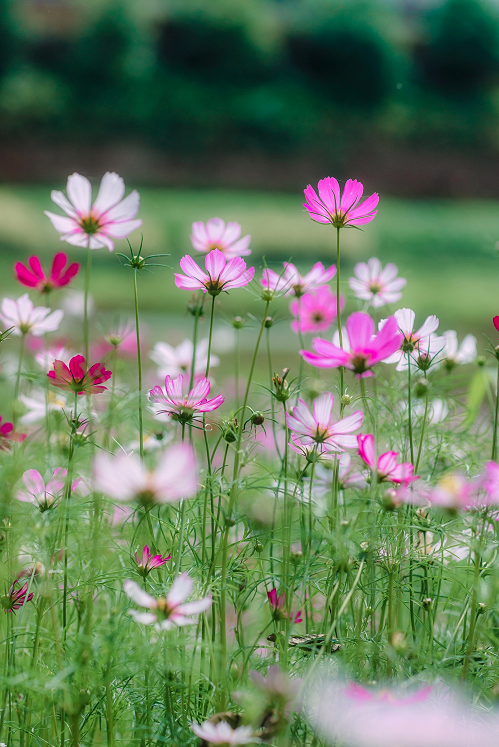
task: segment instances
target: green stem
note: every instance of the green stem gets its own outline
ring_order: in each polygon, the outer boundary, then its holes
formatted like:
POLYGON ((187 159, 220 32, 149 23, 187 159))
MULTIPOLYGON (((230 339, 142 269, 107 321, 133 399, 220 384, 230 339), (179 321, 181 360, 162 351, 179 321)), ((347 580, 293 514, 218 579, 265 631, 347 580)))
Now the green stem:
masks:
MULTIPOLYGON (((418 469, 420 460, 424 438, 427 419, 428 406, 429 398, 428 391, 428 387, 426 387, 425 402, 424 418, 423 419, 422 428, 417 458, 414 470, 416 474, 418 469)), ((426 377, 426 371, 425 373, 425 379, 426 377)))
POLYGON ((209 336, 207 358, 207 363, 206 367, 205 378, 208 378, 210 363, 212 342, 213 326, 214 315, 215 301, 215 296, 212 296, 212 302, 210 318, 210 323, 209 336))
POLYGON ((197 303, 196 305, 194 322, 193 339, 193 348, 191 366, 190 376, 189 383, 189 392, 193 387, 194 383, 195 371, 196 360, 197 342, 198 328, 200 312, 199 306, 197 303))
POLYGON ((408 428, 409 432, 410 450, 411 462, 414 466, 414 450, 413 441, 412 418, 412 407, 411 384, 411 364, 410 355, 408 352, 407 356, 408 370, 408 428))
POLYGON ((86 267, 85 277, 84 296, 84 338, 85 358, 88 366, 89 362, 89 340, 88 317, 88 300, 90 280, 91 262, 91 252, 90 247, 87 248, 86 267))
POLYGON ((138 402, 139 428, 139 447, 140 459, 143 460, 144 456, 143 431, 142 393, 142 364, 140 340, 139 315, 138 302, 137 273, 137 269, 134 269, 134 291, 135 313, 136 336, 137 348, 138 378, 139 397, 138 402))
POLYGON ((14 401, 13 420, 14 430, 16 425, 17 420, 17 416, 18 400, 20 388, 20 380, 24 353, 25 339, 25 334, 23 333, 21 337, 18 368, 17 371, 15 388, 14 401))
POLYGON ((493 435, 492 456, 491 456, 492 460, 496 460, 497 456, 497 433, 498 425, 499 403, 499 363, 498 365, 497 386, 496 393, 496 397, 494 419, 493 435))

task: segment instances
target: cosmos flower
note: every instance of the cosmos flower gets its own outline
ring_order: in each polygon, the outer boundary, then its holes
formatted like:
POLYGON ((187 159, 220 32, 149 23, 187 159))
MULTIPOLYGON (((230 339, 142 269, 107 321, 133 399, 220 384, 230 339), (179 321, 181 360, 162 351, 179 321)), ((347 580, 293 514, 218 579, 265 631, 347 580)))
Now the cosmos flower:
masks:
POLYGON ((152 555, 147 544, 139 555, 138 551, 133 555, 137 564, 139 574, 145 578, 153 569, 158 568, 165 564, 169 560, 171 559, 171 555, 163 557, 160 555, 152 555))
POLYGON ((297 624, 303 621, 301 610, 298 610, 296 613, 292 611, 288 614, 286 607, 286 594, 277 595, 277 591, 274 587, 270 592, 267 592, 268 601, 271 607, 274 619, 279 620, 290 618, 291 622, 297 624))
POLYGON ((39 257, 35 256, 29 257, 28 262, 29 268, 18 261, 15 265, 15 271, 17 280, 23 285, 37 290, 41 293, 48 293, 51 291, 68 285, 77 274, 80 267, 79 263, 72 263, 67 268, 68 258, 65 253, 61 252, 55 255, 52 264, 50 274, 46 275, 43 270, 39 257))
MULTIPOLYGON (((295 319, 291 324, 291 328, 295 332, 301 331, 302 333, 317 332, 322 332, 328 329, 337 317, 337 297, 331 291, 328 285, 317 288, 316 291, 304 294, 299 300, 293 300, 290 304, 290 310, 295 319)), ((340 309, 343 309, 344 303, 344 298, 340 295, 340 309)))
POLYGON ((69 365, 70 361, 74 354, 71 350, 66 347, 66 345, 61 343, 62 344, 55 344, 47 349, 46 348, 35 354, 35 361, 43 371, 47 371, 51 366, 54 360, 61 360, 67 365, 69 365))
POLYGON ((477 501, 473 494, 475 486, 462 474, 455 473, 445 475, 441 478, 436 486, 429 492, 428 499, 432 505, 438 506, 447 509, 451 511, 466 510, 477 507, 477 501))
POLYGON ((335 228, 340 228, 363 225, 373 220, 377 212, 375 209, 379 201, 378 193, 373 194, 362 203, 359 202, 363 194, 363 185, 356 180, 348 179, 345 184, 342 195, 337 179, 328 176, 318 182, 318 195, 310 184, 304 191, 306 201, 303 205, 313 220, 323 224, 331 223, 335 228))
POLYGON ((185 255, 180 261, 180 266, 185 275, 175 273, 175 283, 178 288, 186 290, 200 290, 213 296, 217 296, 223 291, 248 285, 254 277, 254 267, 247 269, 245 261, 239 257, 235 257, 227 261, 225 255, 220 251, 216 249, 205 256, 205 264, 206 272, 201 269, 189 255, 185 255))
POLYGON ((26 439, 26 434, 23 434, 14 432, 14 425, 10 422, 3 422, 2 416, 0 416, 0 450, 7 451, 10 447, 12 442, 22 442, 26 439))
POLYGON ((221 218, 211 218, 205 225, 202 221, 192 223, 191 243, 194 249, 201 252, 206 253, 216 249, 222 252, 228 260, 237 257, 246 256, 251 254, 249 247, 251 236, 247 235, 240 239, 241 227, 237 222, 230 222, 226 224, 221 218))
POLYGON ((292 263, 284 262, 284 273, 278 274, 273 270, 266 268, 264 269, 261 281, 263 287, 275 292, 284 292, 284 295, 293 295, 298 298, 308 292, 313 291, 328 283, 336 274, 336 266, 332 265, 326 270, 321 262, 317 262, 308 273, 302 276, 296 267, 292 263))
POLYGON ((73 173, 67 180, 67 197, 60 191, 51 191, 51 200, 65 212, 67 216, 61 216, 48 211, 44 211, 51 221, 56 231, 61 234, 61 240, 73 245, 93 249, 106 247, 112 252, 114 248, 113 239, 125 238, 142 224, 141 219, 134 219, 138 211, 140 198, 138 193, 135 189, 124 200, 125 188, 124 180, 117 174, 106 172, 102 179, 97 197, 92 206, 92 188, 89 180, 77 173, 73 173))
POLYGON ((224 395, 218 395, 211 400, 207 399, 210 389, 210 382, 205 377, 201 378, 187 394, 183 394, 183 384, 184 376, 180 374, 174 379, 166 375, 165 382, 165 393, 159 385, 150 390, 150 397, 153 404, 157 405, 156 410, 157 414, 168 413, 175 419, 181 422, 186 422, 203 413, 213 411, 222 405, 225 400, 224 395))
POLYGON ((378 483, 390 481, 399 484, 406 484, 418 479, 418 477, 413 475, 414 466, 410 463, 397 463, 398 452, 391 452, 382 453, 379 457, 375 466, 374 437, 371 433, 367 435, 360 435, 357 437, 358 443, 358 454, 371 470, 377 469, 377 479, 378 483))
MULTIPOLYGON (((113 352, 124 358, 135 358, 137 355, 137 341, 135 328, 132 324, 125 322, 121 322, 113 325, 103 336, 103 338, 92 347, 92 356, 102 359, 113 352)), ((141 352, 143 352, 143 345, 141 339, 141 352)))
MULTIPOLYGON (((415 312, 409 309, 400 309, 394 313, 402 337, 399 349, 385 358, 384 362, 389 364, 397 362, 396 371, 407 370, 409 356, 412 365, 416 366, 420 362, 423 368, 428 368, 442 350, 445 344, 445 339, 434 334, 438 328, 439 322, 438 318, 433 315, 429 316, 418 330, 414 330, 415 312)), ((378 325, 381 332, 388 320, 381 320, 378 325)))
MULTIPOLYGON (((18 490, 15 497, 20 501, 31 503, 39 508, 42 513, 53 507, 61 498, 65 486, 67 475, 67 470, 63 468, 56 468, 51 478, 46 484, 41 474, 35 469, 31 469, 25 472, 22 478, 26 490, 18 490)), ((71 491, 74 491, 76 487, 81 483, 80 479, 77 479, 71 483, 71 491)))
POLYGON ((27 411, 19 418, 19 422, 25 425, 30 425, 46 418, 47 412, 53 412, 62 411, 66 406, 67 402, 65 397, 61 394, 56 394, 53 392, 38 392, 29 397, 21 394, 19 396, 19 401, 26 407, 27 411))
POLYGON ((270 704, 274 704, 280 709, 284 709, 285 716, 289 717, 292 711, 296 709, 299 703, 299 694, 303 683, 301 679, 296 677, 292 679, 285 674, 278 666, 273 666, 268 669, 266 676, 256 671, 251 671, 248 676, 256 688, 266 696, 270 704))
POLYGON ((136 582, 130 580, 124 581, 124 590, 128 597, 139 606, 147 608, 150 612, 139 612, 135 610, 128 610, 130 614, 136 622, 146 625, 153 624, 158 631, 169 630, 175 627, 180 627, 197 623, 190 615, 198 615, 210 608, 212 601, 210 595, 197 601, 185 602, 192 590, 193 581, 185 572, 175 579, 171 588, 165 598, 154 598, 143 590, 136 582))
MULTIPOLYGON (((339 463, 338 476, 338 486, 340 490, 350 488, 355 488, 359 489, 367 487, 367 483, 365 477, 359 470, 354 468, 349 452, 343 452, 336 457, 339 463)), ((318 498, 325 498, 331 496, 334 472, 333 468, 334 460, 329 460, 329 466, 324 466, 324 463, 315 465, 313 487, 313 494, 318 498)))
POLYGON ((313 412, 310 412, 309 407, 303 400, 299 399, 298 403, 286 417, 288 427, 295 436, 297 441, 307 448, 317 444, 323 447, 325 451, 330 452, 342 451, 347 448, 355 448, 357 444, 357 437, 352 433, 361 427, 363 419, 363 414, 360 410, 347 417, 335 421, 332 414, 334 402, 334 395, 328 392, 324 392, 313 401, 313 412))
POLYGON ((356 264, 354 271, 355 277, 349 279, 349 285, 356 297, 361 300, 367 301, 372 308, 379 308, 387 304, 397 302, 402 296, 401 290, 405 287, 407 280, 397 277, 398 269, 394 264, 388 263, 383 269, 379 258, 370 258, 367 263, 361 262, 356 264))
POLYGON ((236 728, 232 728, 226 721, 222 720, 215 724, 209 721, 206 721, 200 725, 193 723, 191 726, 193 733, 208 744, 224 746, 241 745, 246 745, 250 743, 259 743, 262 741, 253 735, 253 728, 250 726, 240 726, 236 728))
POLYGON ((49 371, 47 375, 53 385, 64 390, 70 391, 80 395, 86 395, 100 393, 108 388, 101 385, 111 377, 112 372, 107 370, 103 363, 96 363, 87 370, 85 358, 81 354, 72 358, 68 367, 63 361, 55 360, 53 364, 53 370, 49 371))
POLYGON ((27 293, 15 300, 8 298, 4 298, 1 304, 0 311, 0 318, 7 328, 12 328, 12 335, 21 336, 29 333, 37 337, 41 336, 49 332, 57 330, 62 319, 64 311, 58 310, 51 312, 50 308, 46 307, 34 307, 34 306, 27 293))
MULTIPOLYGON (((164 378, 167 376, 175 377, 181 374, 190 375, 193 355, 193 344, 190 339, 186 339, 175 347, 164 342, 157 342, 149 356, 158 366, 157 373, 159 377, 164 378)), ((209 339, 204 339, 199 341, 196 347, 195 366, 195 374, 204 374, 206 369, 208 348, 209 339)), ((218 366, 220 361, 217 357, 212 354, 210 356, 210 367, 218 366)))
POLYGON ((444 343, 443 348, 437 355, 435 361, 436 365, 442 363, 448 372, 458 365, 463 365, 474 362, 477 356, 477 341, 473 334, 469 334, 464 337, 460 345, 458 345, 457 333, 453 330, 449 330, 442 333, 444 343))
POLYGON ((4 609, 5 613, 16 611, 24 606, 24 604, 32 600, 33 598, 33 593, 27 594, 28 590, 28 581, 21 586, 19 581, 16 579, 11 586, 10 586, 6 595, 0 597, 0 601, 4 609))

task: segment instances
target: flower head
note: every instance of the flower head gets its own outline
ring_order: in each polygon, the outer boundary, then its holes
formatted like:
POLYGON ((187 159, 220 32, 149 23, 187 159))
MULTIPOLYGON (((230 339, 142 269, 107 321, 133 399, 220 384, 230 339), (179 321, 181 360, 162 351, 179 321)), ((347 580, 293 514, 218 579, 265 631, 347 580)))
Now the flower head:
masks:
POLYGON ((375 210, 380 198, 376 192, 359 205, 363 192, 363 185, 356 180, 348 179, 345 184, 342 195, 337 179, 330 177, 318 181, 318 195, 310 184, 304 191, 306 201, 303 205, 307 210, 312 220, 324 224, 331 223, 334 227, 339 228, 362 225, 373 220, 377 211, 375 210))
POLYGON ((26 434, 23 434, 14 432, 14 425, 10 422, 3 422, 3 418, 0 415, 0 450, 7 451, 10 447, 12 441, 17 442, 22 442, 26 439, 26 434))
POLYGON ((325 452, 338 452, 348 448, 355 448, 357 444, 357 437, 352 433, 362 425, 363 414, 360 410, 347 417, 336 421, 333 416, 334 395, 325 391, 314 400, 312 413, 304 401, 299 398, 298 403, 286 417, 288 427, 296 437, 290 447, 294 449, 295 441, 305 447, 313 447, 317 444, 325 452))
POLYGON ((206 721, 200 725, 193 723, 191 727, 194 733, 207 744, 223 746, 242 745, 246 745, 250 743, 258 743, 262 741, 253 735, 253 729, 249 726, 240 726, 236 728, 231 727, 226 721, 222 720, 215 724, 210 721, 206 721))
POLYGON ((398 301, 402 296, 401 290, 405 287, 407 280, 397 277, 398 269, 394 264, 389 263, 383 268, 378 258, 370 258, 367 263, 361 262, 356 264, 354 271, 355 277, 349 279, 349 285, 356 297, 369 302, 369 306, 376 308, 398 301))
POLYGON ((247 235, 240 239, 241 227, 237 222, 230 222, 226 224, 221 218, 211 218, 205 225, 202 221, 192 223, 191 243, 194 249, 201 252, 206 253, 216 249, 222 252, 228 260, 237 257, 246 256, 251 254, 249 247, 251 236, 247 235))
POLYGON ((314 338, 313 345, 315 352, 299 351, 304 359, 313 366, 324 368, 333 368, 344 366, 354 371, 358 378, 373 376, 372 367, 381 361, 386 359, 399 349, 402 339, 395 317, 390 317, 380 331, 375 335, 374 322, 370 316, 362 312, 355 312, 347 319, 346 326, 348 345, 343 349, 337 345, 321 338, 314 338))
POLYGON ((141 219, 135 219, 139 206, 139 194, 135 189, 124 200, 125 188, 124 180, 117 174, 106 172, 102 179, 97 197, 92 206, 92 188, 89 180, 77 173, 73 173, 67 180, 67 198, 61 191, 51 191, 51 200, 65 212, 67 216, 61 216, 48 211, 44 211, 51 221, 55 229, 61 234, 61 240, 73 245, 93 249, 106 247, 112 252, 114 248, 113 239, 125 238, 142 224, 141 219))
POLYGON ((338 488, 341 490, 349 488, 365 488, 367 484, 365 477, 352 463, 351 457, 348 452, 343 452, 327 461, 324 459, 322 464, 317 464, 314 471, 313 494, 318 498, 326 498, 331 495, 334 473, 332 467, 334 463, 334 459, 337 459, 339 464, 338 471, 338 488))
POLYGON ((0 309, 0 318, 7 328, 12 328, 12 334, 19 336, 29 333, 37 337, 58 329, 64 313, 60 310, 51 312, 49 307, 36 307, 35 308, 27 293, 15 300, 8 298, 3 299, 0 309))
POLYGON ((39 257, 33 256, 28 259, 29 268, 18 261, 15 265, 15 271, 17 280, 23 285, 37 290, 41 293, 48 293, 53 290, 68 285, 77 274, 80 267, 79 263, 73 263, 66 267, 69 259, 65 253, 61 252, 55 255, 52 264, 50 274, 46 275, 43 270, 39 257))
POLYGON ((477 354, 477 339, 471 334, 466 335, 463 339, 460 346, 458 343, 457 334, 453 329, 442 333, 443 343, 443 347, 437 354, 436 363, 443 362, 445 368, 450 371, 456 366, 471 363, 476 360, 477 354))
POLYGON ((165 564, 169 560, 171 559, 171 555, 163 557, 160 555, 152 555, 147 544, 143 549, 141 555, 137 552, 133 555, 137 564, 139 574, 145 578, 153 569, 158 568, 165 564))
POLYGON ((207 399, 210 389, 210 382, 204 377, 199 380, 192 390, 185 394, 183 392, 183 384, 184 376, 181 374, 174 379, 169 376, 165 377, 165 393, 159 385, 150 390, 150 397, 153 404, 157 405, 156 410, 157 414, 167 413, 180 422, 186 422, 202 413, 214 411, 224 403, 225 399, 224 395, 219 395, 210 400, 207 399))
POLYGON ((23 395, 19 395, 20 402, 26 407, 27 411, 19 418, 19 422, 25 425, 30 425, 46 418, 48 412, 61 412, 66 406, 66 398, 61 394, 50 391, 46 393, 42 392, 36 392, 30 397, 23 395))
MULTIPOLYGON (((402 337, 399 349, 388 356, 383 362, 388 363, 397 363, 396 371, 407 370, 409 357, 412 367, 421 364, 423 368, 428 367, 427 363, 431 363, 442 350, 445 344, 445 339, 434 335, 440 322, 437 317, 433 315, 429 316, 418 330, 414 330, 415 312, 409 309, 400 309, 389 319, 396 319, 402 337)), ((388 320, 381 320, 378 325, 381 332, 388 320)))
MULTIPOLYGON (((149 356, 158 366, 157 372, 159 377, 163 378, 167 376, 175 377, 181 374, 190 375, 190 370, 192 365, 193 353, 193 344, 190 339, 186 339, 175 347, 163 342, 157 342, 149 356)), ((205 372, 207 363, 208 339, 203 339, 197 343, 194 366, 195 374, 200 374, 205 372)), ((219 359, 211 353, 210 360, 210 367, 219 365, 219 359)))
POLYGON ((16 611, 24 606, 24 604, 32 600, 33 598, 33 593, 27 594, 28 590, 28 581, 21 586, 17 578, 9 588, 7 594, 1 597, 0 600, 3 608, 6 613, 16 611))
POLYGON ((223 291, 248 285, 254 277, 254 267, 247 269, 245 261, 239 257, 235 257, 227 261, 226 257, 220 250, 216 249, 209 252, 205 259, 205 273, 188 254, 180 260, 180 266, 185 275, 175 273, 175 283, 178 288, 186 290, 200 290, 213 296, 217 296, 223 291))
POLYGON ((212 603, 211 597, 207 596, 200 600, 191 602, 185 602, 192 590, 193 582, 186 572, 176 578, 165 598, 155 598, 141 589, 137 583, 131 580, 124 581, 124 591, 131 600, 140 606, 149 609, 149 612, 139 612, 135 610, 128 610, 130 614, 136 622, 146 625, 154 624, 158 631, 166 630, 197 623, 190 615, 197 615, 209 609, 212 603))
MULTIPOLYGON (((295 319, 291 324, 293 331, 305 333, 314 332, 322 332, 328 329, 337 317, 337 296, 332 294, 329 286, 321 286, 316 291, 304 294, 299 300, 293 300, 290 305, 290 310, 295 319)), ((344 298, 340 295, 340 310, 344 305, 344 298)))
POLYGON ((477 502, 473 495, 474 485, 461 474, 456 473, 444 475, 437 484, 429 493, 428 498, 431 504, 447 509, 451 511, 466 510, 477 507, 477 502))
POLYGON ((336 266, 332 265, 326 270, 321 262, 317 262, 308 273, 302 276, 296 267, 292 263, 284 262, 284 272, 279 274, 268 268, 264 269, 261 281, 263 287, 275 292, 284 292, 285 295, 293 295, 298 298, 308 292, 313 291, 326 284, 336 275, 336 266))
POLYGON ((420 478, 413 475, 414 466, 410 463, 397 463, 398 452, 389 452, 381 454, 378 458, 376 466, 375 462, 374 436, 369 434, 367 435, 360 435, 357 437, 358 443, 358 454, 372 471, 377 470, 377 479, 378 483, 390 481, 399 484, 407 484, 420 478))
MULTIPOLYGON (((51 478, 46 484, 41 474, 35 469, 30 469, 23 474, 23 482, 26 489, 17 491, 16 498, 21 501, 31 503, 39 508, 40 512, 44 512, 55 506, 57 502, 61 499, 64 488, 67 475, 67 470, 63 468, 56 468, 51 478)), ((80 482, 80 478, 72 482, 71 491, 74 491, 80 482)))
POLYGON ((249 676, 254 686, 264 694, 269 699, 269 704, 277 706, 279 710, 284 709, 285 716, 289 717, 290 713, 297 708, 299 697, 299 693, 302 686, 302 680, 299 678, 290 679, 278 666, 273 666, 268 669, 266 676, 256 671, 250 671, 249 676))
POLYGON ((64 390, 71 391, 79 395, 100 393, 106 390, 106 387, 101 385, 111 377, 112 372, 107 370, 103 363, 96 363, 87 370, 85 358, 81 355, 77 355, 71 359, 68 367, 63 361, 55 360, 53 364, 53 370, 49 371, 47 375, 53 385, 64 390))
POLYGON ((286 594, 277 595, 277 591, 274 587, 270 592, 267 592, 268 601, 271 607, 274 619, 278 620, 287 619, 289 618, 292 622, 297 624, 303 621, 301 610, 295 612, 291 611, 289 614, 286 608, 286 594))

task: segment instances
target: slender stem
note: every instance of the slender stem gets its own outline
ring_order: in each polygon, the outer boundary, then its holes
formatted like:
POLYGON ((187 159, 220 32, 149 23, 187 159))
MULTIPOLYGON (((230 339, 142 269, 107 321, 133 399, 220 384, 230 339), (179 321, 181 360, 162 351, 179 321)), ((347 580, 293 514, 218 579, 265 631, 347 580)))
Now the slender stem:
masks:
MULTIPOLYGON (((343 349, 343 342, 341 320, 340 288, 340 228, 337 228, 336 255, 336 296, 337 318, 338 331, 340 347, 343 349)), ((340 377, 340 397, 343 397, 344 391, 344 366, 339 367, 340 377)))
MULTIPOLYGON (((425 407, 423 420, 418 453, 415 466, 415 472, 417 473, 418 468, 421 456, 424 439, 426 424, 427 420, 428 404, 429 400, 428 387, 426 387, 425 402, 425 407)), ((425 379, 426 377, 426 371, 425 373, 425 379)))
POLYGON ((235 359, 235 401, 236 411, 239 407, 239 376, 240 354, 240 329, 236 327, 235 359))
MULTIPOLYGON (((298 296, 297 300, 298 306, 298 319, 297 321, 300 350, 303 350, 305 347, 302 330, 301 319, 301 296, 298 296)), ((303 367, 304 360, 302 355, 300 354, 299 374, 297 391, 296 392, 296 398, 295 403, 297 406, 301 385, 302 385, 303 367)))
POLYGON ((138 398, 139 432, 139 447, 140 459, 143 460, 144 456, 143 431, 142 393, 142 364, 140 340, 139 315, 138 302, 137 273, 137 269, 134 269, 134 291, 135 313, 136 336, 137 346, 138 379, 138 385, 139 391, 138 398))
POLYGON ((499 365, 498 363, 497 385, 496 394, 495 410, 494 417, 493 436, 492 455, 491 457, 494 461, 497 457, 497 433, 498 425, 499 403, 499 365))
POLYGON ((189 391, 193 388, 194 382, 196 362, 197 340, 199 320, 200 313, 200 309, 198 304, 196 304, 195 315, 194 319, 193 342, 193 346, 191 366, 190 376, 189 383, 189 391))
POLYGON ((89 340, 88 317, 88 300, 90 280, 91 264, 91 256, 92 258, 90 247, 87 248, 86 267, 85 277, 84 296, 84 338, 85 358, 88 365, 89 359, 89 340))
POLYGON ((412 418, 412 406, 411 383, 411 364, 410 355, 411 354, 407 353, 408 375, 408 425, 409 435, 410 449, 411 463, 414 464, 414 450, 413 441, 412 418))
POLYGON ((212 296, 212 302, 210 320, 209 339, 208 343, 207 362, 206 367, 205 378, 208 378, 209 371, 210 365, 211 352, 212 342, 213 326, 214 314, 215 300, 215 296, 212 296))
POLYGON ((19 361, 18 366, 16 379, 14 399, 13 420, 14 429, 17 421, 17 414, 18 402, 20 387, 20 381, 22 366, 24 352, 25 340, 25 334, 23 333, 21 337, 19 357, 19 361))

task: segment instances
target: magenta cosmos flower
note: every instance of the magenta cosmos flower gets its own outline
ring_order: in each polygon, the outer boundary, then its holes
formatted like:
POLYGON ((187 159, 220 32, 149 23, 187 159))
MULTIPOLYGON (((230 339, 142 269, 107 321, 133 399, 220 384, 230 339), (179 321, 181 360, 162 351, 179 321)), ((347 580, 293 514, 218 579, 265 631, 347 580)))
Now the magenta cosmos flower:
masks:
POLYGON ((342 195, 337 179, 330 177, 318 181, 318 195, 310 184, 303 192, 307 201, 303 204, 314 221, 324 224, 330 223, 336 228, 340 228, 363 225, 373 220, 377 212, 375 209, 379 201, 378 193, 373 194, 359 205, 363 192, 363 185, 356 180, 350 179, 346 181, 342 195))
MULTIPOLYGON (((301 331, 302 333, 321 332, 327 330, 337 318, 337 297, 331 291, 328 285, 317 288, 314 292, 305 294, 298 300, 293 300, 290 304, 290 310, 295 319, 291 324, 291 328, 296 332, 301 331)), ((340 295, 340 310, 344 305, 344 298, 340 295)))
POLYGON ((133 555, 137 564, 139 574, 145 578, 153 569, 158 568, 165 564, 169 560, 171 559, 171 555, 163 557, 160 555, 152 555, 147 544, 139 555, 138 551, 133 555))
POLYGON ((29 334, 38 337, 50 332, 57 330, 63 317, 63 310, 58 310, 51 312, 50 308, 44 306, 36 307, 35 308, 27 293, 15 300, 8 298, 4 298, 1 304, 0 311, 0 318, 7 328, 12 328, 12 334, 18 336, 29 334))
MULTIPOLYGON (((35 469, 31 469, 25 472, 22 478, 25 488, 26 489, 17 491, 16 498, 21 501, 30 503, 38 507, 41 513, 55 506, 62 496, 67 476, 67 470, 63 468, 56 468, 51 478, 46 484, 41 474, 35 469)), ((81 480, 77 479, 71 483, 71 491, 74 491, 76 487, 80 484, 81 480)))
POLYGON ((23 434, 14 432, 14 425, 10 422, 3 422, 2 416, 0 416, 0 450, 6 451, 10 448, 11 442, 23 442, 26 438, 26 434, 23 434))
POLYGON ((375 328, 373 320, 369 315, 362 312, 355 312, 347 319, 346 328, 349 349, 343 349, 337 345, 321 338, 314 338, 313 345, 315 352, 299 351, 305 360, 315 367, 326 368, 333 368, 344 366, 354 372, 358 378, 373 376, 372 367, 378 363, 385 360, 399 349, 403 339, 395 317, 390 317, 380 331, 375 335, 375 328))
POLYGON ((192 590, 193 581, 185 572, 176 578, 165 598, 156 599, 141 589, 136 582, 130 580, 124 581, 124 591, 131 600, 140 606, 149 609, 149 612, 139 612, 135 610, 128 610, 130 614, 136 622, 146 625, 154 624, 156 629, 160 631, 188 625, 195 624, 196 620, 192 619, 191 615, 197 615, 207 610, 213 604, 210 595, 197 601, 185 602, 192 590))
POLYGON ((180 266, 186 275, 175 273, 175 283, 178 288, 186 290, 200 290, 213 296, 217 296, 223 291, 248 285, 254 277, 254 267, 247 269, 245 261, 239 257, 235 257, 227 261, 225 255, 216 248, 205 257, 205 273, 189 255, 185 255, 180 262, 180 266))
POLYGON ((6 595, 2 596, 0 599, 2 605, 6 613, 15 611, 21 608, 26 603, 33 599, 33 593, 27 594, 28 588, 28 582, 21 586, 19 581, 16 579, 10 587, 6 595))
POLYGON ((284 262, 284 272, 279 274, 268 268, 264 269, 261 283, 263 287, 275 292, 284 292, 285 295, 294 295, 298 297, 302 296, 306 293, 312 291, 329 282, 336 275, 336 266, 332 265, 326 270, 321 262, 316 263, 313 267, 306 275, 302 276, 294 265, 290 263, 284 262))
POLYGON ((342 451, 346 448, 356 448, 358 439, 352 433, 361 427, 363 419, 363 414, 360 410, 347 417, 337 421, 333 420, 332 414, 334 402, 334 394, 325 391, 313 401, 313 412, 309 411, 307 404, 299 398, 298 403, 286 416, 287 424, 293 435, 293 442, 290 446, 297 452, 300 446, 307 449, 317 447, 322 451, 329 453, 342 451))
POLYGON ((165 450, 155 470, 150 472, 135 453, 128 456, 124 454, 114 457, 100 451, 94 462, 94 477, 96 489, 113 499, 122 502, 138 501, 145 505, 168 503, 175 503, 194 496, 198 490, 198 475, 194 450, 190 444, 175 444, 165 450))
POLYGON ((174 419, 184 423, 203 413, 213 411, 222 405, 225 400, 224 395, 219 395, 209 400, 207 398, 210 391, 210 383, 207 378, 202 377, 188 394, 183 394, 183 386, 184 376, 180 374, 174 379, 166 375, 165 382, 165 393, 159 385, 150 390, 150 398, 155 407, 156 414, 167 413, 174 419))
POLYGON ((59 252, 54 257, 50 273, 45 275, 40 260, 37 256, 29 257, 28 262, 29 268, 18 261, 15 265, 15 271, 17 280, 23 285, 27 287, 36 289, 41 293, 47 293, 55 289, 61 288, 69 284, 73 278, 77 275, 80 267, 79 263, 73 263, 67 266, 68 258, 65 253, 59 252))
POLYGON ((378 258, 370 258, 367 263, 361 262, 356 264, 354 271, 355 277, 349 279, 349 285, 357 299, 367 301, 371 307, 376 308, 398 301, 402 296, 401 290, 405 287, 407 280, 398 277, 398 268, 390 262, 383 268, 378 258))
POLYGON ((222 252, 228 260, 237 257, 246 256, 251 254, 249 247, 251 236, 247 235, 240 239, 241 227, 237 222, 229 222, 226 224, 221 218, 212 218, 205 224, 202 222, 193 222, 192 227, 191 242, 194 249, 201 252, 206 253, 216 249, 222 252))
POLYGON ((420 478, 413 475, 414 466, 410 463, 397 463, 398 453, 390 451, 382 454, 378 457, 377 466, 375 464, 375 457, 374 438, 372 434, 360 435, 357 437, 358 443, 358 454, 370 469, 373 471, 377 468, 377 479, 378 483, 391 481, 397 484, 408 484, 420 478))
POLYGON ((61 240, 73 245, 93 249, 106 247, 112 252, 114 248, 113 239, 125 238, 142 224, 141 219, 134 219, 138 211, 140 198, 138 193, 135 189, 124 200, 125 188, 124 180, 116 173, 106 172, 102 179, 96 199, 92 205, 92 188, 89 179, 74 172, 67 180, 67 197, 60 191, 51 191, 51 200, 65 212, 67 216, 61 216, 48 211, 44 211, 51 221, 55 229, 61 234, 61 240))
POLYGON ((63 361, 55 360, 53 364, 53 370, 49 371, 47 375, 53 385, 64 390, 71 391, 79 395, 87 395, 100 393, 106 390, 106 387, 101 385, 111 377, 112 372, 107 370, 103 363, 96 363, 87 370, 85 358, 81 355, 77 355, 71 359, 68 366, 63 361))
POLYGON ((291 622, 297 624, 303 621, 301 610, 288 613, 286 610, 286 594, 277 595, 277 591, 274 587, 270 592, 267 592, 268 600, 272 610, 272 615, 275 620, 281 620, 290 618, 291 622))
POLYGON ((261 739, 255 736, 251 726, 240 726, 236 728, 231 727, 226 721, 222 720, 215 724, 209 721, 206 721, 199 725, 195 723, 191 724, 191 728, 195 735, 201 739, 203 743, 221 746, 246 745, 250 743, 260 743, 261 739))

